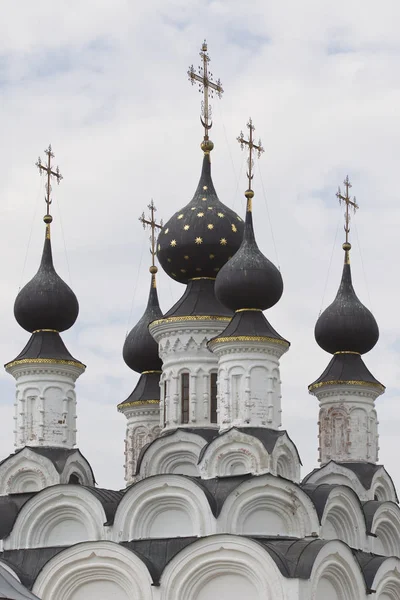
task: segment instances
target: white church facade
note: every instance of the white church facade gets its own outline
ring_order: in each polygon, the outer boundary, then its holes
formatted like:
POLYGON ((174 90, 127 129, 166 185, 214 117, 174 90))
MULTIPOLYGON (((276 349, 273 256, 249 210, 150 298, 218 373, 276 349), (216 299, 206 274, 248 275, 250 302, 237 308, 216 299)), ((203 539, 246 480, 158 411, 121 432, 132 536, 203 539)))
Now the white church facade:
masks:
MULTIPOLYGON (((0 462, 0 598, 11 600, 334 600, 400 600, 400 509, 394 483, 378 458, 378 423, 375 401, 386 389, 370 372, 361 357, 376 345, 380 334, 373 314, 360 302, 352 285, 347 221, 343 273, 336 298, 316 321, 315 340, 332 357, 326 369, 308 388, 319 404, 319 467, 302 477, 300 457, 293 438, 284 430, 284 400, 281 389, 280 363, 291 344, 271 326, 264 313, 281 299, 284 284, 279 270, 258 249, 252 214, 253 156, 263 150, 253 139, 253 123, 248 124, 249 137, 238 139, 249 154, 246 215, 239 215, 219 201, 211 176, 212 143, 209 136, 208 90, 221 94, 223 88, 209 77, 207 47, 202 45, 202 69, 189 71, 190 79, 204 88, 202 171, 193 199, 161 226, 155 222, 153 204, 150 218, 142 221, 151 227, 153 241, 149 299, 143 316, 124 341, 123 358, 128 366, 141 375, 134 390, 117 408, 127 419, 125 447, 125 489, 115 490, 97 488, 91 465, 76 446, 76 419, 80 401, 75 384, 87 367, 70 353, 59 334, 73 326, 80 310, 75 295, 54 269, 51 247, 50 179, 61 174, 52 167, 52 148, 47 151, 47 164, 37 164, 47 178, 47 206, 44 249, 38 272, 20 291, 15 302, 15 319, 31 336, 22 352, 4 366, 16 383, 14 427, 15 451, 0 462), (157 296, 155 254, 167 275, 186 286, 181 299, 163 314, 157 296)), ((350 183, 346 178, 344 195, 339 194, 347 213, 355 202, 349 196, 350 183)))

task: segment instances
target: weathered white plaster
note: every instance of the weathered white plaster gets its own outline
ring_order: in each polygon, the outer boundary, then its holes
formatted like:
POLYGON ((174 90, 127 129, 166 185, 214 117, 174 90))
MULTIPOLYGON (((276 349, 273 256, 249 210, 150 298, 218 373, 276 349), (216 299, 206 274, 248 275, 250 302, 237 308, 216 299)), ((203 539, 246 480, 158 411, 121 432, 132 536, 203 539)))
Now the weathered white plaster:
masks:
POLYGON ((218 427, 217 423, 210 423, 210 375, 218 371, 218 358, 208 349, 207 344, 210 339, 222 332, 230 319, 212 318, 204 319, 198 318, 176 321, 168 319, 155 322, 149 326, 150 333, 159 344, 159 355, 163 362, 161 381, 160 422, 164 430, 173 429, 177 427, 218 427), (188 423, 182 423, 181 398, 181 376, 184 372, 189 374, 189 416, 188 423), (167 394, 163 393, 166 388, 167 394))
POLYGON ((366 534, 365 520, 360 502, 356 494, 350 487, 344 486, 336 486, 330 493, 325 506, 321 522, 321 537, 324 539, 338 539, 344 542, 353 548, 368 551, 370 550, 370 544, 366 534))
POLYGON ((160 411, 159 404, 144 404, 129 406, 120 405, 119 411, 123 413, 127 419, 127 424, 125 442, 125 480, 127 486, 131 485, 136 479, 135 474, 136 474, 137 462, 141 451, 144 446, 158 437, 161 431, 160 422, 160 411))
POLYGON ((16 380, 15 414, 14 419, 15 447, 20 448, 26 445, 31 446, 55 446, 71 448, 76 444, 76 406, 75 381, 84 372, 84 367, 78 364, 46 363, 33 363, 14 364, 6 369, 16 380))
POLYGON ((270 429, 278 429, 281 425, 281 383, 279 367, 279 360, 283 353, 289 349, 287 345, 263 341, 258 342, 242 341, 222 342, 214 341, 212 345, 212 351, 219 358, 218 367, 218 384, 219 422, 221 430, 227 429, 233 426, 244 427, 266 427, 270 429))
POLYGON ((397 558, 389 558, 380 566, 376 573, 371 587, 376 593, 371 595, 371 599, 382 600, 400 600, 400 560, 397 558))
POLYGON ((36 579, 33 590, 42 600, 108 600, 152 600, 151 577, 144 563, 133 553, 127 549, 111 542, 88 542, 71 547, 57 555, 46 564, 36 579))
POLYGON ((319 523, 317 513, 310 499, 296 484, 268 474, 250 479, 242 483, 232 491, 225 501, 218 520, 218 531, 246 535, 278 535, 298 537, 304 537, 319 534, 319 523))
POLYGON ((314 563, 310 578, 311 582, 310 593, 306 600, 313 600, 361 600, 367 598, 365 584, 360 568, 350 549, 343 543, 339 541, 332 541, 323 547, 318 554, 314 563))
POLYGON ((246 598, 253 600, 286 600, 284 592, 284 581, 276 565, 265 550, 258 544, 245 538, 223 535, 218 535, 202 539, 186 548, 173 558, 165 569, 161 579, 161 600, 215 600, 215 598, 229 598, 229 600, 242 600, 246 598))
POLYGON ((97 498, 86 489, 78 485, 58 485, 47 488, 31 498, 22 508, 19 513, 10 536, 4 542, 4 549, 13 549, 68 545, 90 540, 101 540, 104 535, 103 528, 106 518, 103 507, 97 498))
POLYGON ((211 511, 209 503, 201 487, 187 478, 175 475, 160 475, 138 482, 128 490, 119 504, 115 517, 113 531, 114 529, 114 541, 128 541, 133 539, 175 537, 201 536, 210 535, 216 531, 215 519, 211 511))
POLYGON ((388 556, 395 556, 400 557, 400 509, 398 505, 392 502, 383 502, 375 512, 371 527, 371 532, 377 537, 371 537, 371 551, 377 554, 388 556))
POLYGON ((198 463, 200 452, 207 442, 201 436, 187 432, 183 429, 179 429, 170 435, 156 439, 146 450, 142 458, 137 479, 142 479, 154 475, 165 473, 172 473, 193 476, 199 476, 198 463))
POLYGON ((318 399, 320 404, 319 423, 319 460, 322 466, 332 460, 340 462, 362 461, 376 463, 378 459, 378 425, 375 400, 383 392, 375 386, 348 384, 340 385, 324 385, 311 391, 318 399))

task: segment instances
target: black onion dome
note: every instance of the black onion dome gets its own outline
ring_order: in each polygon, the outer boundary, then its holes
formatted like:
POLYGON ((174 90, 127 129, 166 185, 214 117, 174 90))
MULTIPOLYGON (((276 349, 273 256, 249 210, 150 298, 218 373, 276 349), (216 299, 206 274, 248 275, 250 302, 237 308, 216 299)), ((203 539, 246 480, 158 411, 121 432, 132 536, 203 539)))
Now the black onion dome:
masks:
POLYGON ((76 321, 79 311, 78 301, 73 291, 59 276, 54 269, 49 229, 49 224, 46 228, 46 235, 40 267, 36 274, 22 289, 15 300, 14 309, 15 318, 21 327, 30 332, 45 329, 49 329, 61 332, 70 328, 76 321))
POLYGON ((243 240, 239 249, 220 271, 217 276, 215 284, 215 291, 218 298, 223 304, 233 310, 252 308, 264 310, 270 308, 278 302, 283 292, 283 281, 280 273, 273 263, 262 254, 257 245, 254 234, 251 209, 247 209, 243 240))
POLYGON ((319 346, 326 351, 332 354, 345 351, 363 354, 371 350, 377 342, 379 337, 379 330, 375 319, 371 312, 360 302, 354 290, 352 283, 350 264, 346 260, 339 289, 334 301, 320 316, 315 327, 315 338, 319 346))
POLYGON ((182 283, 186 283, 191 279, 199 277, 210 277, 215 278, 219 270, 234 254, 239 248, 243 233, 243 221, 237 214, 222 203, 218 198, 212 181, 211 174, 210 154, 205 152, 200 180, 194 196, 190 203, 176 213, 164 226, 159 235, 157 245, 157 257, 164 270, 171 278, 182 283))
POLYGON ((159 306, 155 277, 153 273, 151 280, 151 284, 147 307, 139 322, 135 325, 126 338, 123 348, 123 357, 126 364, 133 370, 139 373, 147 371, 161 371, 162 366, 162 362, 158 354, 158 345, 151 335, 148 329, 149 324, 153 321, 162 318, 162 313, 159 306))

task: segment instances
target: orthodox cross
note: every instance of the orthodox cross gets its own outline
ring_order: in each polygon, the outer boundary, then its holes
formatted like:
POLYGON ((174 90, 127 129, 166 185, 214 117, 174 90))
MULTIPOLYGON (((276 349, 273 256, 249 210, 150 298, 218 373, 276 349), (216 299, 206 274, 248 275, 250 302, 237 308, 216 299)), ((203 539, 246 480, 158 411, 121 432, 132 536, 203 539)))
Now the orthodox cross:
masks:
POLYGON ((58 165, 54 171, 51 162, 55 155, 53 154, 51 145, 44 151, 47 156, 47 165, 43 165, 39 156, 38 160, 36 165, 39 169, 41 175, 44 171, 47 175, 47 182, 45 186, 46 191, 46 195, 45 200, 47 207, 46 215, 44 219, 48 225, 52 220, 50 213, 50 205, 52 202, 51 197, 50 199, 52 189, 51 184, 51 178, 54 177, 56 178, 58 185, 63 178, 59 170, 58 165))
POLYGON ((342 195, 340 186, 336 195, 339 200, 339 204, 345 203, 345 223, 344 228, 346 235, 345 242, 348 246, 349 242, 348 238, 350 230, 350 219, 351 221, 350 212, 350 208, 355 213, 359 207, 356 202, 356 198, 351 199, 349 195, 349 191, 352 186, 347 175, 344 181, 345 189, 345 195, 342 195))
POLYGON ((151 228, 151 234, 150 238, 151 246, 150 252, 152 256, 152 265, 150 269, 151 273, 157 273, 157 268, 155 265, 156 243, 155 232, 156 229, 162 229, 163 225, 162 221, 158 224, 155 219, 155 213, 157 210, 154 204, 153 200, 151 200, 151 203, 147 206, 150 211, 150 217, 146 220, 144 211, 139 219, 143 225, 144 230, 147 226, 151 228))
POLYGON ((204 140, 208 141, 209 138, 208 133, 212 126, 212 116, 211 107, 209 104, 209 98, 214 96, 213 95, 215 91, 219 98, 221 98, 223 91, 222 85, 219 78, 216 83, 213 80, 213 74, 208 72, 208 65, 210 59, 207 53, 207 44, 204 40, 200 53, 203 63, 201 67, 198 67, 198 72, 196 72, 193 66, 190 66, 187 73, 193 86, 197 82, 199 86, 199 92, 203 92, 204 96, 202 103, 202 113, 201 122, 204 128, 204 140))
POLYGON ((254 194, 252 191, 252 184, 253 174, 252 170, 254 165, 253 154, 254 150, 257 154, 259 159, 261 155, 265 151, 261 144, 261 140, 259 140, 258 144, 255 144, 253 138, 253 133, 255 129, 252 122, 251 117, 246 125, 249 130, 249 135, 247 141, 244 137, 243 131, 237 139, 241 146, 242 150, 247 147, 249 151, 247 176, 248 178, 248 189, 246 193, 246 197, 248 198, 248 210, 252 209, 251 208, 251 199, 254 194))

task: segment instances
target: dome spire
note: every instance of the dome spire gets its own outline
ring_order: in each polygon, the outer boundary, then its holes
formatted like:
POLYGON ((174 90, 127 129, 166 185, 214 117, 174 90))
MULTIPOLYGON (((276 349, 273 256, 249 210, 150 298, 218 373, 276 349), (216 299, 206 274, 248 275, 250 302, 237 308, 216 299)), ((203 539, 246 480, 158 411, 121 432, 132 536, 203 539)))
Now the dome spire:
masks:
POLYGON ((222 85, 219 78, 215 83, 213 80, 213 74, 209 72, 208 68, 210 59, 207 53, 208 46, 205 39, 200 52, 202 62, 202 66, 197 68, 197 73, 192 64, 187 72, 190 81, 193 86, 196 82, 199 87, 199 92, 203 92, 203 97, 201 115, 200 119, 204 129, 204 138, 201 147, 204 152, 208 153, 212 150, 214 146, 212 142, 209 138, 209 131, 212 126, 212 115, 211 106, 208 100, 213 97, 214 92, 221 98, 223 91, 222 85))
POLYGON ((56 178, 57 183, 58 185, 63 178, 61 174, 58 165, 54 170, 51 164, 51 161, 55 156, 52 150, 51 144, 49 144, 49 147, 44 151, 47 156, 47 165, 43 165, 40 156, 38 159, 36 166, 38 167, 40 174, 46 173, 47 177, 47 181, 45 185, 46 193, 45 199, 46 205, 46 214, 43 219, 46 225, 46 238, 50 240, 50 225, 53 219, 53 218, 50 214, 50 206, 52 203, 51 194, 52 190, 51 181, 52 177, 56 178))
POLYGON ((252 214, 252 200, 255 194, 252 189, 253 169, 254 164, 253 153, 257 152, 259 158, 264 151, 260 141, 255 145, 253 135, 255 128, 250 118, 247 127, 250 131, 247 141, 242 131, 237 140, 243 149, 247 148, 249 154, 248 159, 248 189, 244 192, 247 201, 245 225, 243 238, 240 248, 222 268, 218 274, 215 288, 218 299, 226 306, 232 310, 256 309, 261 311, 270 308, 278 302, 283 292, 283 282, 279 270, 259 250, 254 234, 252 214))
POLYGON ((351 244, 349 243, 350 223, 351 218, 350 214, 350 210, 353 210, 354 214, 359 207, 356 202, 356 198, 351 199, 349 195, 349 191, 353 185, 350 182, 348 175, 347 175, 344 181, 345 189, 345 195, 342 194, 340 186, 338 187, 338 191, 336 194, 340 204, 345 203, 345 223, 344 227, 345 235, 345 241, 343 245, 343 249, 345 252, 345 264, 350 264, 350 258, 349 253, 351 249, 351 244))

